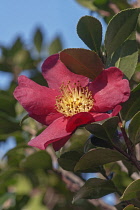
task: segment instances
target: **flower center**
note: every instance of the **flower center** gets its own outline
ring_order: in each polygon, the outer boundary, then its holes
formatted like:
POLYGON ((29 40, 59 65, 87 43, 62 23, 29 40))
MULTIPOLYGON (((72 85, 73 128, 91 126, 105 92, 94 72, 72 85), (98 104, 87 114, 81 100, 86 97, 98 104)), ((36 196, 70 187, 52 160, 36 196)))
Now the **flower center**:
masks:
POLYGON ((91 91, 88 90, 88 87, 81 87, 79 81, 73 85, 73 87, 70 86, 70 82, 69 81, 67 85, 62 84, 60 88, 61 94, 61 95, 56 97, 56 104, 55 104, 57 111, 65 115, 66 117, 75 115, 76 114, 82 112, 89 112, 93 106, 93 100, 91 91))

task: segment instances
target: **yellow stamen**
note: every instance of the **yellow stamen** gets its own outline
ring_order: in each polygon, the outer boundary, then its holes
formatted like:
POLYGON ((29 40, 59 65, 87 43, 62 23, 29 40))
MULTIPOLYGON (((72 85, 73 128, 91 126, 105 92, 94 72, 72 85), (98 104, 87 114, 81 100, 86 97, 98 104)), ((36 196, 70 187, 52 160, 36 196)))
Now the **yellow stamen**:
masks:
POLYGON ((65 115, 66 117, 75 115, 76 114, 82 112, 89 112, 93 106, 94 103, 93 100, 91 91, 88 90, 88 87, 81 87, 80 83, 79 82, 74 84, 72 88, 70 85, 70 83, 69 81, 67 85, 62 84, 60 88, 61 94, 60 96, 57 96, 56 100, 56 104, 55 104, 57 111, 65 115))

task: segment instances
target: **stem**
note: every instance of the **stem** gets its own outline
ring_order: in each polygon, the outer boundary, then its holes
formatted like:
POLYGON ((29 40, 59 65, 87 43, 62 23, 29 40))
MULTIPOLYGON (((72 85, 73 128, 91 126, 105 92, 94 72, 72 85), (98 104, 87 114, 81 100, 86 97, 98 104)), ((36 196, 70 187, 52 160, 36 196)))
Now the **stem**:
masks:
POLYGON ((120 114, 119 113, 120 127, 120 128, 122 132, 126 145, 128 149, 128 153, 131 154, 132 152, 132 147, 133 147, 132 143, 128 137, 126 133, 123 121, 120 114))
POLYGON ((131 142, 126 133, 124 125, 120 114, 119 113, 120 125, 121 123, 120 128, 121 130, 126 144, 128 151, 128 153, 123 150, 115 145, 114 146, 115 149, 117 150, 130 160, 140 172, 140 164, 135 155, 135 154, 132 142, 131 142))

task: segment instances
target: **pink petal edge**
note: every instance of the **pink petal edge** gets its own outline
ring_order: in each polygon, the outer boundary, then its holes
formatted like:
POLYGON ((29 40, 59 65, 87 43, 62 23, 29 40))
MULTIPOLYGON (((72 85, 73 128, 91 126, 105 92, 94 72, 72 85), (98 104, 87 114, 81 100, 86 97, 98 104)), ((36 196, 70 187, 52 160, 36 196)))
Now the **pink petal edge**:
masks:
MULTIPOLYGON (((19 84, 16 88, 13 94, 14 94, 14 96, 29 114, 30 115, 50 115, 50 113, 58 113, 55 108, 56 98, 56 96, 60 93, 56 90, 53 90, 47 87, 43 86, 40 85, 36 83, 24 76, 20 76, 19 79, 19 84)), ((37 116, 36 119, 37 121, 37 116)))
POLYGON ((33 139, 31 139, 28 143, 29 147, 30 146, 36 147, 42 150, 44 150, 48 145, 57 141, 61 141, 62 139, 67 138, 73 133, 71 132, 67 132, 66 127, 68 119, 69 118, 61 117, 57 119, 52 123, 39 135, 33 139))
POLYGON ((93 111, 98 112, 106 112, 115 108, 115 106, 120 104, 124 102, 129 99, 130 93, 130 89, 128 80, 124 79, 122 79, 123 74, 122 73, 118 68, 114 67, 110 67, 110 68, 103 71, 101 73, 93 82, 89 84, 89 90, 92 91, 94 102, 93 111))
POLYGON ((81 86, 86 86, 88 84, 89 80, 87 77, 80 75, 75 74, 70 71, 59 59, 59 54, 55 54, 47 58, 44 62, 42 66, 42 73, 48 84, 50 88, 55 89, 60 89, 60 87, 62 84, 63 83, 67 84, 70 80, 72 86, 75 83, 80 82, 81 86))

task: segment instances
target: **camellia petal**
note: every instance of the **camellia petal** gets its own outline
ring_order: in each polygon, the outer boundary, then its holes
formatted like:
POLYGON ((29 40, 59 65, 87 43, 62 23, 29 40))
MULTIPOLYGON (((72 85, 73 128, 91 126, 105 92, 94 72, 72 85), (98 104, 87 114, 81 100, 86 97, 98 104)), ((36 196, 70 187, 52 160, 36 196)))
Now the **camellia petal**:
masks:
POLYGON ((48 145, 57 141, 59 141, 67 137, 68 139, 69 137, 72 133, 73 132, 67 132, 66 127, 68 120, 68 118, 62 117, 61 117, 57 119, 52 123, 39 135, 33 139, 28 142, 28 145, 39 148, 39 149, 44 150, 48 145))
POLYGON ((63 138, 58 141, 57 141, 52 144, 55 151, 57 151, 66 144, 66 142, 70 139, 71 135, 67 136, 63 138))
POLYGON ((68 70, 66 66, 59 60, 59 55, 57 54, 51 56, 45 60, 42 66, 42 72, 44 77, 47 81, 48 84, 50 88, 56 89, 60 89, 60 85, 61 87, 62 83, 67 84, 70 80, 71 84, 77 83, 77 81, 79 81, 82 87, 86 86, 88 84, 89 80, 87 77, 81 75, 77 75, 68 70))
POLYGON ((21 76, 20 78, 19 76, 19 84, 17 88, 16 88, 14 92, 14 96, 24 108, 28 113, 29 111, 29 115, 45 115, 45 116, 51 113, 58 113, 55 108, 56 99, 55 101, 55 99, 58 94, 58 92, 57 90, 53 90, 44 86, 41 86, 36 83, 25 77, 21 76))
POLYGON ((67 127, 66 126, 67 131, 72 131, 76 129, 78 127, 82 125, 97 121, 105 120, 105 119, 115 116, 120 112, 121 108, 120 104, 119 106, 118 104, 111 113, 105 113, 87 112, 89 113, 85 112, 82 112, 75 115, 69 118, 68 122, 67 127))
POLYGON ((88 123, 93 122, 93 118, 91 114, 88 112, 83 112, 76 114, 69 118, 68 123, 66 129, 67 127, 67 131, 70 131, 68 132, 75 130, 78 126, 83 125, 88 123))
POLYGON ((21 87, 26 87, 34 89, 38 88, 38 84, 27 77, 23 75, 22 75, 18 77, 18 83, 20 86, 21 87))
POLYGON ((93 121, 93 122, 105 120, 105 119, 115 116, 120 112, 121 108, 120 104, 119 106, 118 104, 113 110, 111 113, 100 113, 92 112, 90 113, 92 116, 94 120, 93 121))
POLYGON ((115 106, 120 104, 124 102, 128 99, 130 95, 130 91, 129 84, 128 80, 124 79, 122 79, 123 75, 121 71, 118 68, 114 67, 110 67, 110 68, 103 71, 101 73, 93 82, 89 84, 89 90, 92 91, 93 96, 94 100, 94 104, 93 111, 100 112, 106 112, 110 110, 114 109, 115 106))
POLYGON ((48 59, 46 59, 42 67, 44 77, 47 81, 50 88, 45 87, 41 86, 24 76, 19 76, 19 83, 18 87, 14 90, 14 95, 21 105, 26 109, 30 116, 39 122, 48 126, 40 135, 28 142, 28 144, 43 150, 47 147, 48 144, 52 144, 55 150, 59 150, 68 140, 76 129, 80 126, 94 122, 104 120, 110 117, 116 116, 122 108, 120 104, 124 102, 129 98, 130 92, 129 84, 127 80, 123 78, 123 74, 118 68, 114 67, 110 67, 109 69, 103 70, 97 78, 93 82, 89 82, 89 79, 84 76, 78 75, 73 73, 69 71, 66 67, 59 59, 58 54, 50 56, 48 59))
POLYGON ((54 113, 52 112, 47 115, 41 115, 29 114, 29 116, 33 118, 37 121, 45 125, 50 125, 53 121, 62 116, 63 116, 61 113, 57 112, 54 113))

